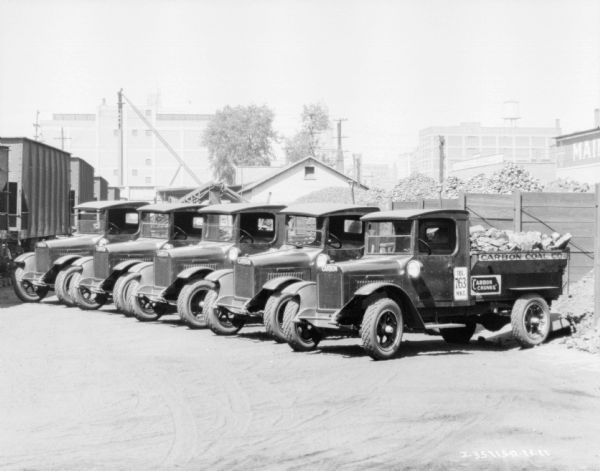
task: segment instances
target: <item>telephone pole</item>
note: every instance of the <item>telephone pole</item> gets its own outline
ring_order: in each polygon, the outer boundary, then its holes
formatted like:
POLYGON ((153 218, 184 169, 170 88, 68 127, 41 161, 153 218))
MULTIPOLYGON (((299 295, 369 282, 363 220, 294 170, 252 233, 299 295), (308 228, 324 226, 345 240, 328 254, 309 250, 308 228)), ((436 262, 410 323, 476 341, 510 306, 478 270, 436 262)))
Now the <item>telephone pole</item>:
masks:
POLYGON ((66 137, 64 133, 64 129, 65 128, 61 127, 61 132, 60 137, 54 138, 56 140, 60 140, 61 142, 61 149, 64 150, 65 148, 65 141, 71 139, 70 137, 66 137))
POLYGON ((340 172, 340 173, 344 173, 344 158, 342 146, 342 121, 347 121, 347 119, 339 118, 341 119, 334 120, 337 121, 337 145, 336 166, 336 170, 340 172))
POLYGON ((438 136, 439 140, 439 192, 440 208, 441 210, 442 195, 443 191, 444 173, 445 151, 445 140, 444 136, 438 136))
POLYGON ((119 175, 120 187, 123 188, 125 183, 124 176, 124 143, 123 120, 123 92, 121 88, 118 92, 118 120, 119 142, 119 175))
POLYGON ((39 110, 37 111, 36 112, 36 116, 35 123, 33 123, 34 131, 34 140, 42 142, 42 137, 41 126, 39 123, 39 114, 40 114, 39 110))

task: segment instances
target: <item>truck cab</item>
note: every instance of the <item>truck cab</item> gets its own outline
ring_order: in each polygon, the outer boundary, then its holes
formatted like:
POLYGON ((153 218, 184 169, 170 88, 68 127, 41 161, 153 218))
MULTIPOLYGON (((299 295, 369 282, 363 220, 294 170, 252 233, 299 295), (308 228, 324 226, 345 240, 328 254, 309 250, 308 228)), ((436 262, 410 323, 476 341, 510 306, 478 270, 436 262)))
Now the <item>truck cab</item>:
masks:
POLYGON ((191 327, 206 327, 204 308, 209 292, 213 298, 219 286, 209 278, 216 272, 220 280, 221 275, 229 271, 238 257, 275 250, 283 244, 284 226, 283 217, 280 213, 284 205, 257 203, 231 203, 208 206, 198 212, 204 217, 204 229, 202 239, 197 245, 177 248, 164 248, 156 253, 153 264, 140 266, 139 277, 131 292, 131 305, 135 316, 142 321, 152 321, 167 313, 177 311, 183 321, 191 327))
POLYGON ((264 322, 267 331, 276 341, 285 342, 281 327, 283 312, 290 297, 281 292, 288 286, 299 282, 315 280, 318 267, 330 261, 342 261, 362 256, 364 240, 362 216, 379 209, 374 207, 344 204, 321 204, 308 203, 288 206, 281 212, 285 217, 285 243, 279 250, 238 258, 233 270, 223 274, 217 281, 222 285, 215 308, 208 311, 208 325, 217 335, 230 335, 236 333, 247 322, 264 322))
POLYGON ((301 351, 313 349, 323 337, 330 335, 361 336, 363 347, 373 359, 386 359, 396 355, 404 330, 441 335, 448 342, 464 343, 469 341, 478 322, 493 331, 511 322, 516 339, 525 347, 536 345, 544 341, 550 330, 549 303, 562 293, 562 277, 568 261, 568 250, 478 253, 471 250, 469 235, 469 212, 461 210, 397 210, 371 213, 362 217, 365 224, 365 255, 359 260, 325 264, 317 274, 316 283, 287 291, 292 297, 284 315, 284 332, 291 348, 301 351))
POLYGON ((73 289, 76 304, 83 309, 98 309, 112 298, 118 310, 122 310, 125 304, 124 289, 125 276, 132 267, 144 262, 151 262, 157 250, 164 247, 179 247, 195 244, 201 240, 203 223, 203 217, 198 212, 205 204, 158 203, 139 207, 139 228, 135 240, 96 247, 92 256, 81 259, 75 263, 82 267, 73 289))
POLYGON ((75 231, 72 236, 36 242, 35 252, 24 253, 15 259, 15 269, 13 273, 13 286, 16 294, 23 302, 36 302, 45 297, 50 290, 55 290, 60 301, 70 306, 75 304, 70 292, 70 287, 73 276, 81 270, 74 262, 83 257, 91 255, 95 246, 104 246, 137 238, 138 224, 138 208, 148 203, 140 201, 91 201, 75 206, 75 231))

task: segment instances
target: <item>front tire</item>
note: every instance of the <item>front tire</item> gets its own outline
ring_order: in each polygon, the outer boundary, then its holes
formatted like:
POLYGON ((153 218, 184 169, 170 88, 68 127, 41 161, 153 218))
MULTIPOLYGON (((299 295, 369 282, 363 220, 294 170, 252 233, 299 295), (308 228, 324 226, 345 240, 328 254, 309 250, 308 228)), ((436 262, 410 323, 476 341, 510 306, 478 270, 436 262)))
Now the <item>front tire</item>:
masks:
POLYGON ((137 296, 137 292, 139 285, 139 281, 135 280, 131 284, 129 303, 131 311, 136 319, 142 322, 149 322, 158 320, 162 314, 155 311, 150 301, 145 298, 141 299, 137 296))
POLYGON ((113 293, 113 301, 117 310, 129 318, 134 314, 129 310, 128 297, 130 290, 132 281, 136 281, 139 275, 136 273, 128 273, 119 277, 114 286, 113 293))
POLYGON ((209 309, 216 300, 218 295, 214 283, 202 279, 186 284, 182 289, 177 299, 177 310, 182 320, 191 328, 203 328, 207 327, 207 318, 209 309))
POLYGON ((468 344, 470 340, 474 333, 476 327, 475 323, 467 323, 465 327, 457 328, 444 329, 440 329, 440 333, 443 338, 447 343, 454 344, 460 344, 464 345, 468 344))
POLYGON ((530 348, 538 345, 544 342, 547 338, 549 334, 551 325, 550 310, 545 300, 537 294, 531 293, 522 296, 515 301, 511 313, 511 322, 513 335, 522 348, 530 348))
POLYGON ((56 295, 59 301, 69 307, 75 307, 76 303, 72 295, 72 291, 71 287, 74 280, 74 276, 81 271, 81 267, 69 266, 68 267, 61 269, 56 277, 54 286, 56 295))
POLYGON ((264 311, 263 321, 265 326, 266 331, 277 343, 285 343, 287 339, 283 330, 283 323, 286 306, 293 297, 293 295, 279 291, 274 293, 268 298, 264 311))
POLYGON ((400 345, 403 333, 403 318, 401 309, 396 302, 389 298, 384 298, 373 302, 367 307, 362 321, 361 332, 362 345, 366 352, 375 360, 384 360, 392 358, 397 352, 400 345))
POLYGON ((93 293, 87 288, 79 286, 79 282, 81 278, 81 273, 76 273, 73 277, 71 284, 72 297, 79 308, 83 310, 96 310, 103 306, 106 302, 106 298, 105 296, 93 293))
POLYGON ((295 299, 290 299, 287 303, 284 311, 283 320, 283 331, 287 342, 294 351, 301 352, 313 351, 317 346, 321 339, 319 333, 315 330, 313 326, 307 323, 298 323, 294 322, 299 309, 299 302, 295 299))
POLYGON ((22 301, 28 303, 39 302, 45 297, 48 292, 48 287, 36 287, 28 281, 23 281, 22 279, 25 272, 23 268, 17 267, 11 274, 13 289, 17 297, 22 301))

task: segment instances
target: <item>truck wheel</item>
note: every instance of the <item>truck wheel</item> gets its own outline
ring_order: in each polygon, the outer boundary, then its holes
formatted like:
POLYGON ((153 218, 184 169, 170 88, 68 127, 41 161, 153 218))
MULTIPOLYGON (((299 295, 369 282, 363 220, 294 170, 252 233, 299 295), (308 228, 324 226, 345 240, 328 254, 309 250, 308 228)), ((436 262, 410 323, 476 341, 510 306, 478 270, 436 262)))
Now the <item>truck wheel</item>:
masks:
POLYGON ((287 341, 286 337, 283 331, 283 322, 285 310, 288 303, 293 296, 291 294, 278 292, 272 294, 268 299, 265 307, 263 319, 266 331, 277 343, 283 343, 287 341))
POLYGON ((403 318, 401 310, 397 303, 391 299, 384 298, 370 303, 365 312, 362 323, 361 330, 361 337, 363 347, 372 358, 376 360, 383 360, 391 358, 395 355, 400 345, 403 333, 403 318))
POLYGON ((129 297, 129 308, 137 320, 144 322, 155 321, 159 319, 162 314, 155 311, 150 301, 146 298, 140 299, 137 295, 137 290, 139 286, 139 280, 135 280, 131 283, 131 287, 129 297))
POLYGON ((81 278, 81 273, 75 273, 71 282, 72 297, 79 308, 85 310, 96 310, 103 306, 106 302, 106 297, 98 294, 93 293, 87 288, 79 286, 79 282, 81 278))
MULTIPOLYGON (((245 320, 243 317, 237 316, 226 309, 216 305, 213 300, 209 305, 210 299, 205 303, 207 311, 205 315, 207 325, 214 334, 226 336, 236 334, 245 325, 245 320)), ((213 290, 215 294, 215 300, 218 293, 213 290)), ((207 296, 210 296, 210 292, 207 296)))
POLYGON ((551 322, 550 317, 550 310, 545 300, 536 294, 531 293, 524 295, 517 299, 513 306, 511 314, 511 322, 513 334, 515 338, 522 348, 529 348, 540 344, 546 340, 550 331, 551 322))
POLYGON ((207 327, 207 314, 210 306, 216 299, 218 293, 214 290, 215 286, 212 282, 202 279, 186 284, 182 289, 177 299, 177 310, 180 317, 190 328, 203 328, 207 327))
POLYGON ((135 280, 139 275, 136 273, 127 273, 120 276, 115 283, 113 290, 113 302, 117 310, 128 317, 132 316, 132 314, 129 310, 127 301, 127 297, 130 286, 131 281, 135 280))
POLYGON ((48 291, 48 287, 41 287, 37 288, 28 281, 23 281, 22 278, 24 274, 24 268, 19 267, 12 271, 11 274, 13 289, 19 299, 24 302, 38 302, 44 298, 48 291))
POLYGON ((303 352, 314 350, 317 346, 321 339, 319 333, 315 330, 313 326, 307 323, 295 323, 294 321, 299 309, 299 302, 295 299, 291 299, 286 304, 283 319, 283 331, 287 342, 294 351, 303 352))
POLYGON ((74 275, 78 273, 81 269, 79 267, 69 266, 60 270, 55 280, 55 292, 59 301, 69 307, 74 307, 76 304, 72 294, 71 286, 73 282, 74 275))
POLYGON ((475 331, 476 325, 475 323, 469 323, 464 327, 458 328, 440 329, 440 333, 443 338, 447 343, 454 344, 468 344, 475 331))

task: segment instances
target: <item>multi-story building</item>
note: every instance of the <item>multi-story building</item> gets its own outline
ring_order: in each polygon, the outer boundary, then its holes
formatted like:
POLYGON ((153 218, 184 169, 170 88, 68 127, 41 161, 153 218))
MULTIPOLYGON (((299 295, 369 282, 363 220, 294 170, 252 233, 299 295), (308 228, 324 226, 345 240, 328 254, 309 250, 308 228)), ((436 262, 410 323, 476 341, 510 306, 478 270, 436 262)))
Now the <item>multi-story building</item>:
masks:
MULTIPOLYGON (((122 187, 121 196, 132 198, 153 199, 157 188, 169 186, 197 186, 196 180, 183 169, 175 158, 137 114, 126 104, 123 109, 123 176, 121 172, 119 144, 118 111, 116 104, 110 106, 104 100, 93 113, 54 113, 41 121, 44 139, 58 147, 62 147, 73 155, 82 158, 95 167, 95 173, 105 178, 110 186, 122 187)), ((139 110, 201 181, 206 182, 212 178, 208 157, 208 151, 202 142, 202 135, 211 115, 194 112, 188 109, 170 109, 154 104, 138 107, 139 110)))
POLYGON ((554 138, 561 134, 560 126, 557 120, 554 127, 535 127, 483 126, 479 123, 462 123, 456 126, 436 126, 423 129, 419 134, 419 145, 411 160, 411 173, 421 173, 438 179, 439 175, 440 149, 440 137, 444 138, 444 176, 449 176, 454 165, 459 162, 477 157, 484 157, 496 155, 502 155, 505 159, 516 163, 551 162, 554 158, 550 151, 550 147, 554 144, 554 138))

